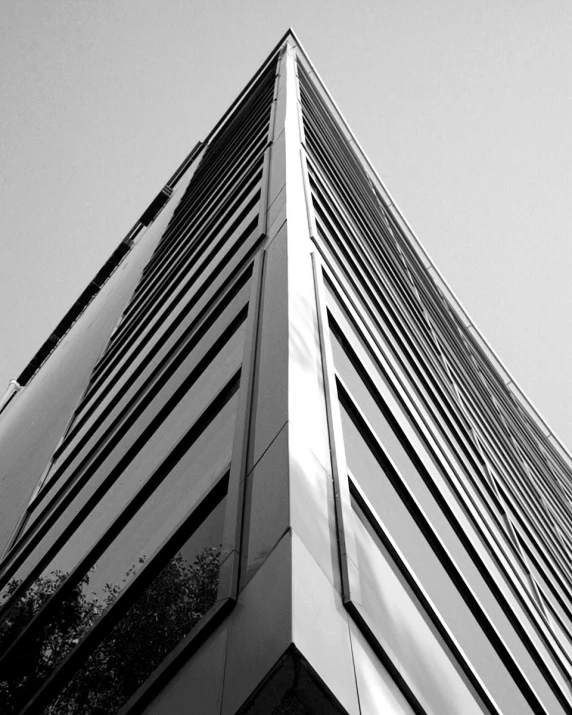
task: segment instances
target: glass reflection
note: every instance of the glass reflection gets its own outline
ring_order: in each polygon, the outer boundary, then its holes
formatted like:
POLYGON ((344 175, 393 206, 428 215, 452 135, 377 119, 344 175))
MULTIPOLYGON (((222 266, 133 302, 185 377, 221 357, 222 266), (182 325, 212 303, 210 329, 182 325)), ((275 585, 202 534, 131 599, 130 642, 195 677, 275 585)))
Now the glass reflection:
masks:
MULTIPOLYGON (((0 713, 12 713, 10 703, 14 695, 21 707, 115 599, 132 581, 148 559, 152 558, 166 538, 173 534, 195 506, 200 495, 214 482, 230 461, 238 396, 235 390, 226 403, 198 438, 181 454, 169 460, 168 469, 141 506, 84 576, 76 581, 80 574, 64 585, 67 577, 91 540, 84 533, 76 535, 10 609, 0 625, 0 653, 4 653, 39 612, 44 603, 63 585, 63 589, 3 662, 4 680, 0 680, 0 713)), ((19 587, 21 581, 14 579, 9 587, 12 593, 19 587)))
MULTIPOLYGON (((224 498, 199 526, 135 601, 120 620, 44 712, 50 715, 80 713, 99 715, 114 713, 127 700, 185 635, 189 633, 216 601, 220 566, 219 562, 225 503, 224 498)), ((26 649, 11 658, 0 682, 0 712, 7 715, 19 712, 56 666, 75 646, 105 611, 113 604, 132 576, 131 569, 120 582, 104 584, 97 592, 87 593, 90 574, 72 588, 60 604, 58 611, 26 645, 26 649)), ((11 629, 18 629, 37 599, 44 600, 56 590, 66 575, 60 572, 39 580, 20 603, 20 612, 12 612, 11 629)), ((0 633, 0 642, 8 633, 6 621, 0 633)))

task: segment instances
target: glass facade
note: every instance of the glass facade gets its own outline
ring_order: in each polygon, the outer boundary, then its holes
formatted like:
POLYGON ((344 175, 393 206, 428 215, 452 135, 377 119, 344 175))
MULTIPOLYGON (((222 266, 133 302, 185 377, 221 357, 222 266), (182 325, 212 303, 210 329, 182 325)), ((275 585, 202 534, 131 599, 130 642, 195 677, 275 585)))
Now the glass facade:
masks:
POLYGON ((292 33, 288 33, 209 135, 186 159, 85 294, 20 377, 24 388, 13 395, 0 416, 1 468, 7 476, 0 505, 0 538, 5 549, 0 566, 0 713, 20 713, 213 713, 422 713, 555 714, 572 712, 572 470, 569 456, 518 392, 424 255, 292 33))

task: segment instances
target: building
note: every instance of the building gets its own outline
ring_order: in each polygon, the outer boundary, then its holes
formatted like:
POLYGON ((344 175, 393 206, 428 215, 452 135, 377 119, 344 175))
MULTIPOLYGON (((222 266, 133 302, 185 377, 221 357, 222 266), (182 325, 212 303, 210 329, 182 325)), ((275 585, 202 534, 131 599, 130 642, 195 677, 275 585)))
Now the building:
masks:
POLYGON ((204 142, 197 145, 8 392, 0 408, 0 543, 5 550, 0 573, 0 709, 2 713, 268 714, 391 713, 550 715, 572 712, 572 569, 570 557, 572 474, 570 457, 539 418, 467 317, 418 243, 351 133, 294 34, 288 32, 204 142))

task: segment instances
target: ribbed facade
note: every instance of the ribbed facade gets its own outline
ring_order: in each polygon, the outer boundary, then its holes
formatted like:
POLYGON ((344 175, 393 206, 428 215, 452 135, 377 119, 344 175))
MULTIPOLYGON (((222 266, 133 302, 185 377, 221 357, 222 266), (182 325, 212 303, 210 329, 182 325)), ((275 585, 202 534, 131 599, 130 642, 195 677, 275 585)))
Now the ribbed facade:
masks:
POLYGON ((358 145, 294 35, 289 32, 205 141, 192 152, 19 378, 22 387, 0 410, 0 547, 7 547, 0 568, 0 713, 295 714, 315 713, 554 714, 572 712, 572 471, 570 458, 521 394, 435 271, 358 145))

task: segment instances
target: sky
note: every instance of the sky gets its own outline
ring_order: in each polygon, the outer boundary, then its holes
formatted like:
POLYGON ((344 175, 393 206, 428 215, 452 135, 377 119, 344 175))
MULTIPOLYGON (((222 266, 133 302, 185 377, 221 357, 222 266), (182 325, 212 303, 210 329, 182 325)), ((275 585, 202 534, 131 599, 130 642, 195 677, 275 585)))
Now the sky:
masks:
POLYGON ((462 304, 543 417, 569 448, 572 444, 572 284, 569 273, 572 266, 572 4, 567 0, 315 0, 284 2, 253 0, 3 0, 0 9, 0 392, 16 378, 149 203, 197 141, 203 139, 287 29, 292 27, 389 191, 462 304))

